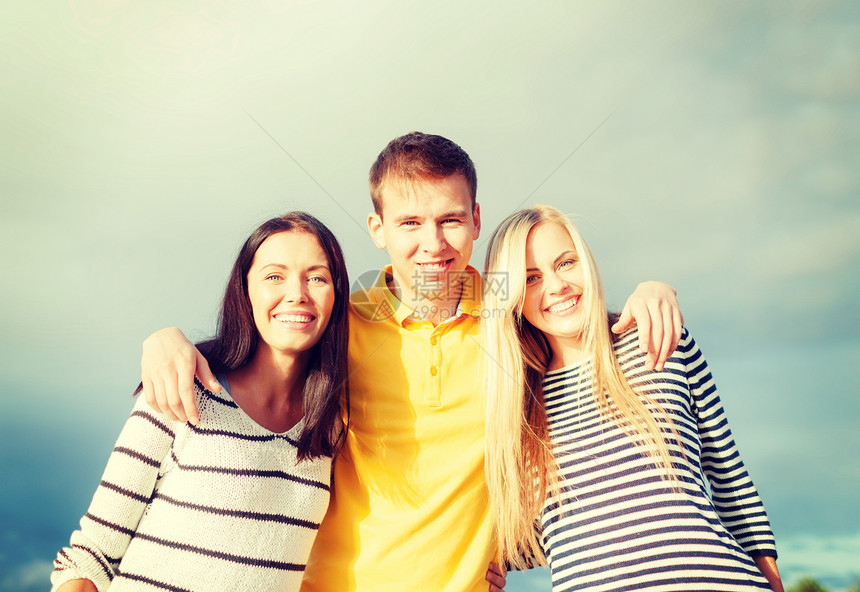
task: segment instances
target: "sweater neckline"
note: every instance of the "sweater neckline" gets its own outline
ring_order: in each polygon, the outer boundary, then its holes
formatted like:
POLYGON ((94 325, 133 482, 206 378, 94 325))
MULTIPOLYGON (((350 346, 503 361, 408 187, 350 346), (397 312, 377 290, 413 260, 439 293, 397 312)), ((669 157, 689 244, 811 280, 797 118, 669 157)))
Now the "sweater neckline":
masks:
POLYGON ((577 370, 584 369, 592 364, 592 354, 587 354, 586 356, 572 363, 557 369, 548 371, 544 374, 544 378, 555 378, 577 370))
POLYGON ((243 420, 255 430, 260 432, 268 436, 274 436, 284 438, 298 439, 304 427, 304 416, 298 420, 296 424, 289 429, 283 432, 274 432, 262 426, 249 416, 233 398, 230 392, 229 382, 225 374, 220 374, 216 376, 219 383, 223 387, 223 391, 230 400, 235 406, 243 420))

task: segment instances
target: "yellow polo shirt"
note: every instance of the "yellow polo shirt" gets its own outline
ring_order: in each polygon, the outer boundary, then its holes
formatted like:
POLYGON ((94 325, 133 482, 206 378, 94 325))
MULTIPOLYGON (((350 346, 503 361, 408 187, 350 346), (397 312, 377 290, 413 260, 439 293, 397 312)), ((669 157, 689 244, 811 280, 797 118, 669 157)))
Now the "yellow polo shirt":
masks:
POLYGON ((374 286, 351 295, 349 355, 350 383, 350 427, 344 452, 335 462, 333 491, 330 506, 317 536, 301 587, 304 592, 402 592, 406 590, 468 592, 489 589, 484 575, 494 555, 484 471, 484 411, 477 380, 481 277, 470 266, 457 316, 436 326, 415 317, 413 311, 396 299, 385 284, 390 267, 381 273, 374 286))

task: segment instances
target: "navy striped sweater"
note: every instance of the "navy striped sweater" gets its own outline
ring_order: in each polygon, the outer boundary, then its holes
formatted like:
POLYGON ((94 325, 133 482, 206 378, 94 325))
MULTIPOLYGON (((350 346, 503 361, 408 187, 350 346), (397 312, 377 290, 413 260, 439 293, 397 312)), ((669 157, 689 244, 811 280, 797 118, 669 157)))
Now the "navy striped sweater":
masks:
POLYGON ((54 589, 72 578, 92 579, 100 591, 144 590, 193 591, 256 590, 298 590, 314 538, 329 502, 331 458, 296 462, 296 440, 302 428, 303 420, 283 435, 272 433, 252 421, 225 392, 214 394, 197 386, 197 401, 201 420, 197 426, 169 420, 149 408, 140 396, 118 440, 81 527, 72 534, 70 545, 58 553, 51 578, 54 589))
POLYGON ((643 367, 645 356, 638 349, 635 330, 623 334, 615 345, 615 353, 631 386, 656 400, 671 417, 683 447, 683 454, 672 435, 667 432, 677 482, 661 479, 661 471, 633 445, 629 436, 599 413, 591 387, 591 359, 546 374, 543 382, 551 437, 560 467, 561 504, 548 503, 542 516, 543 542, 551 566, 553 592, 580 591, 734 591, 770 589, 751 558, 757 555, 776 556, 774 540, 762 502, 739 456, 710 371, 694 340, 685 329, 679 347, 660 372, 646 372, 643 367))

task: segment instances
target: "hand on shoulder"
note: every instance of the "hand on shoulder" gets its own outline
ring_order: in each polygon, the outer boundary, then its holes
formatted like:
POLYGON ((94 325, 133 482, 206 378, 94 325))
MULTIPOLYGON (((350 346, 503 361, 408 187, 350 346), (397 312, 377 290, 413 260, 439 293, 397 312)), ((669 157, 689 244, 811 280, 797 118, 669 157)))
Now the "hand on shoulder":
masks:
POLYGON ((178 328, 170 327, 153 333, 144 341, 141 365, 141 380, 145 398, 149 405, 171 419, 190 422, 193 426, 200 420, 195 403, 194 379, 195 375, 212 391, 220 391, 221 387, 212 373, 205 358, 178 328))
POLYGON ((623 333, 635 323, 638 327, 639 345, 640 350, 647 353, 646 368, 661 370, 669 356, 674 352, 680 340, 683 328, 683 320, 674 288, 662 282, 648 281, 639 284, 634 292, 627 300, 618 321, 610 328, 615 334, 623 333))

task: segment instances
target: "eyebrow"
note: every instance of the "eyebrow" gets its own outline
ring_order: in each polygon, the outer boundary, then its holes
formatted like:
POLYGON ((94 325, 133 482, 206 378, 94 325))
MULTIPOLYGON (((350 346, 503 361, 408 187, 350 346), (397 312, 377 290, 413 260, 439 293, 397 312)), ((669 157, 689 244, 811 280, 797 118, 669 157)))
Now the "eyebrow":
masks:
MULTIPOLYGON (((436 219, 459 218, 467 218, 469 215, 468 211, 464 209, 458 209, 445 212, 434 218, 436 219)), ((394 218, 394 223, 400 223, 408 221, 419 220, 423 219, 423 216, 417 215, 406 214, 394 218)))
POLYGON ((576 251, 572 249, 566 251, 561 254, 554 260, 554 264, 556 264, 562 260, 572 255, 574 257, 578 258, 578 255, 576 251))
MULTIPOLYGON (((284 264, 278 263, 270 263, 265 265, 261 269, 260 267, 261 271, 270 268, 285 269, 289 269, 289 266, 284 264)), ((304 269, 304 271, 315 271, 321 269, 331 272, 330 268, 326 265, 322 264, 314 265, 304 269)))
POLYGON ((468 217, 469 214, 467 210, 463 209, 456 209, 458 210, 453 210, 443 213, 439 218, 464 217, 468 217))
MULTIPOLYGON (((558 264, 561 260, 566 258, 571 255, 577 258, 577 254, 575 250, 567 250, 559 255, 553 262, 554 265, 558 264)), ((538 268, 527 268, 526 271, 529 272, 540 271, 538 268)))

